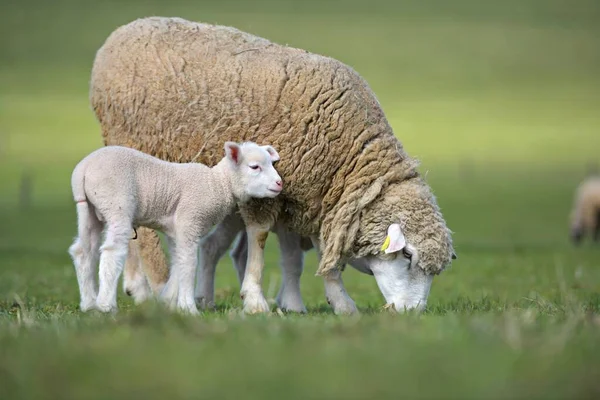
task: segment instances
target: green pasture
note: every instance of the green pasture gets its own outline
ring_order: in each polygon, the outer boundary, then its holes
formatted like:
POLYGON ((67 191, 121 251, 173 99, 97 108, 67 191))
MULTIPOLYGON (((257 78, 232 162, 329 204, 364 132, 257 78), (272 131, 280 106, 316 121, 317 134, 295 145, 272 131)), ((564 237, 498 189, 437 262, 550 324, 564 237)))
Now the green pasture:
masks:
MULTIPOLYGON (((600 4, 594 0, 320 1, 231 0, 213 1, 56 1, 7 0, 0 5, 0 399, 325 398, 339 399, 418 398, 599 398, 600 387, 600 246, 587 242, 577 249, 569 241, 569 214, 575 188, 593 164, 600 163, 600 4), (94 54, 113 29, 134 19, 153 15, 174 16, 237 27, 277 42, 337 58, 355 68, 370 83, 399 139, 411 155, 418 157, 453 232, 459 259, 434 281, 427 311, 420 315, 393 315, 382 309, 384 301, 373 278, 348 269, 343 280, 362 313, 357 317, 336 317, 326 303, 314 252, 307 253, 301 288, 309 315, 242 316, 239 286, 229 258, 222 259, 217 274, 217 310, 195 318, 169 314, 153 303, 137 307, 121 292, 117 316, 79 313, 76 277, 67 250, 77 230, 70 190, 70 174, 76 162, 101 145, 99 127, 88 104, 88 83, 94 54)), ((272 300, 280 284, 277 242, 269 238, 263 290, 272 300)))

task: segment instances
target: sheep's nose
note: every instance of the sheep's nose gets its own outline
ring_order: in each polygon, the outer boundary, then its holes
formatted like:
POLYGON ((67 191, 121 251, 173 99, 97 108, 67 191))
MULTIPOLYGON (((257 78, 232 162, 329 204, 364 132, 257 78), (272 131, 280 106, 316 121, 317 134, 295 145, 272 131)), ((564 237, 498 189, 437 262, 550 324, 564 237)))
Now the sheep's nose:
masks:
POLYGON ((279 180, 275 182, 278 187, 282 187, 282 182, 283 181, 279 180))

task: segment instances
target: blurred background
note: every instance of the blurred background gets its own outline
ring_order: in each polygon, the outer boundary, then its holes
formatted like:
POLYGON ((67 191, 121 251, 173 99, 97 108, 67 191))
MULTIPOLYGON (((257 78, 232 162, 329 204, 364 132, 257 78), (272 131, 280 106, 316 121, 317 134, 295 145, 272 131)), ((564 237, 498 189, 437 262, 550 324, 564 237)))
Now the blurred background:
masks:
POLYGON ((348 1, 234 0, 206 1, 51 1, 20 0, 3 2, 0 20, 0 211, 5 229, 0 230, 0 252, 38 252, 63 255, 76 229, 70 189, 70 174, 76 162, 101 145, 99 126, 88 103, 89 76, 95 52, 114 29, 144 15, 177 16, 202 22, 230 25, 277 42, 336 58, 356 69, 368 81, 381 103, 396 134, 411 155, 422 160, 421 169, 432 186, 454 235, 459 255, 466 250, 504 250, 518 247, 554 249, 568 246, 568 217, 574 190, 592 164, 597 163, 600 146, 600 7, 595 0, 507 0, 348 1))
POLYGON ((210 23, 230 25, 277 42, 336 58, 354 68, 368 81, 380 101, 395 132, 410 154, 423 162, 421 168, 436 193, 455 239, 459 255, 465 251, 500 251, 518 248, 568 249, 568 216, 574 189, 592 165, 598 162, 600 139, 600 6, 594 0, 506 0, 349 1, 233 0, 207 1, 3 1, 0 17, 0 206, 4 229, 0 230, 0 251, 63 255, 76 228, 70 189, 70 174, 75 164, 89 152, 101 146, 99 127, 88 103, 89 76, 95 52, 114 29, 137 18, 151 15, 174 16, 210 23))
MULTIPOLYGON (((600 248, 587 242, 578 249, 569 244, 569 215, 576 186, 600 159, 600 3, 596 0, 274 0, 156 1, 4 0, 0 4, 0 366, 0 398, 36 397, 72 398, 163 397, 247 396, 246 387, 259 393, 296 398, 314 397, 317 389, 326 397, 349 398, 392 395, 400 389, 410 398, 432 396, 525 398, 598 394, 598 335, 600 300, 600 248), (117 318, 95 319, 77 312, 78 293, 74 270, 66 251, 76 233, 75 211, 71 197, 70 174, 78 160, 102 145, 100 131, 88 101, 88 85, 95 52, 114 29, 137 18, 157 15, 232 26, 277 42, 335 58, 351 66, 371 84, 396 134, 410 155, 422 160, 421 170, 434 190, 453 235, 459 259, 433 283, 427 312, 421 319, 389 318, 379 311, 384 301, 373 279, 349 269, 344 275, 347 288, 363 313, 361 321, 333 318, 325 300, 321 280, 313 276, 317 266, 314 251, 307 255, 302 291, 310 316, 243 320, 228 313, 240 308, 239 285, 228 257, 223 258, 217 274, 218 311, 196 319, 146 315, 120 292, 120 308, 125 311, 117 318), (250 360, 252 369, 236 360, 250 360)), ((276 241, 270 236, 264 285, 268 299, 276 295, 280 279, 276 241)))

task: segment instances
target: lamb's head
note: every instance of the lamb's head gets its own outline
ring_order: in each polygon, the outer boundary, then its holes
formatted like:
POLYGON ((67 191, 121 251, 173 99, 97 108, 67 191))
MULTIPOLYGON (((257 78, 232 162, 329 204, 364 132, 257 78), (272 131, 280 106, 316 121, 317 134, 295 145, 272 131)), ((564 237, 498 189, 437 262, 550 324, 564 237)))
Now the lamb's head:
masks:
POLYGON ((349 263, 361 271, 373 274, 382 293, 388 304, 393 305, 395 310, 402 311, 409 309, 421 310, 425 308, 433 278, 447 267, 456 256, 452 245, 451 232, 447 227, 434 197, 425 183, 419 178, 388 186, 362 213, 354 251, 355 258, 349 263))
POLYGON ((281 178, 275 169, 273 163, 279 160, 279 155, 273 147, 268 145, 260 146, 252 142, 248 142, 240 144, 232 142, 226 142, 224 146, 225 150, 225 158, 228 160, 231 174, 232 187, 238 200, 243 202, 253 198, 274 198, 281 192, 283 187, 281 178))

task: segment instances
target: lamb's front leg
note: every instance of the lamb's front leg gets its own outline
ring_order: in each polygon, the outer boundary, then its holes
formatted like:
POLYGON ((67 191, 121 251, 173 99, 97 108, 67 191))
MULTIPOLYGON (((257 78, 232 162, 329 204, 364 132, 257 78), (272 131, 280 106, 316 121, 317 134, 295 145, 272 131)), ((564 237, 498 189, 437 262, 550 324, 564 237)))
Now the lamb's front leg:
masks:
POLYGON ((194 315, 199 314, 195 301, 194 290, 195 277, 198 260, 198 252, 200 236, 192 232, 187 232, 184 234, 177 235, 173 248, 172 261, 173 259, 172 274, 164 290, 176 285, 177 289, 177 307, 180 311, 194 315))
POLYGON ((262 292, 262 273, 264 266, 264 249, 267 237, 269 232, 268 228, 252 226, 247 226, 248 256, 245 274, 241 290, 241 296, 243 300, 244 308, 244 312, 249 314, 269 312, 270 308, 262 292))

